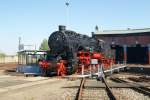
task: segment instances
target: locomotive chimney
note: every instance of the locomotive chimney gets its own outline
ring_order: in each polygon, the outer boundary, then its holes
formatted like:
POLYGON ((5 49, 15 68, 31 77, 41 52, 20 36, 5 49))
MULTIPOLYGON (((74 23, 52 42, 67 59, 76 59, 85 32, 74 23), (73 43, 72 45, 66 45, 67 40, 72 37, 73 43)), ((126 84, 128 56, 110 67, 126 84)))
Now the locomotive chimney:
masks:
POLYGON ((65 31, 66 30, 66 26, 60 25, 59 26, 59 31, 65 31))

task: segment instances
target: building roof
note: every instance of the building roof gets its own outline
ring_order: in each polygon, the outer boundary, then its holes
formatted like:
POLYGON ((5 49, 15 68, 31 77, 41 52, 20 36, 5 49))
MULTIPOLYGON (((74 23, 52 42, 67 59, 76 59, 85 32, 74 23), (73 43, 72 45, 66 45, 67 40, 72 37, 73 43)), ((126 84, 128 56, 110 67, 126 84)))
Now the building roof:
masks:
POLYGON ((146 28, 142 29, 134 29, 120 30, 111 30, 97 31, 96 30, 95 35, 99 35, 110 34, 126 34, 139 33, 145 33, 150 32, 150 28, 146 28))
POLYGON ((22 54, 24 53, 25 54, 32 54, 36 55, 40 54, 44 54, 48 51, 46 50, 21 50, 23 51, 18 51, 19 54, 23 53, 22 54))

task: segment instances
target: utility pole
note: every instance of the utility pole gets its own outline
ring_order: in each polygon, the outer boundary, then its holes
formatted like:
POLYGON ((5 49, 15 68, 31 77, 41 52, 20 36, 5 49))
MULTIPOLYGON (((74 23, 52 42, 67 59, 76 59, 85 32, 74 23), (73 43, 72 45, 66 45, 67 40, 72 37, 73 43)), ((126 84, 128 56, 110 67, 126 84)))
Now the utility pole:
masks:
POLYGON ((18 40, 19 43, 18 44, 18 51, 20 51, 21 39, 21 37, 18 38, 19 42, 18 40))
POLYGON ((69 5, 69 0, 66 0, 65 4, 66 6, 66 25, 68 28, 69 24, 69 7, 70 3, 69 5))

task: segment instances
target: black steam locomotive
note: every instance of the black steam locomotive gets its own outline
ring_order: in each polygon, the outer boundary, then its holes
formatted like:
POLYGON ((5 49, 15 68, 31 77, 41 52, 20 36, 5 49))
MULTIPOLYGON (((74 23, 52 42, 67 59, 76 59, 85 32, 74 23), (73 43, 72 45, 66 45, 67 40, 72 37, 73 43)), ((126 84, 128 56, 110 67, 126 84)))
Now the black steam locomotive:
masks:
POLYGON ((67 71, 68 69, 71 74, 74 69, 74 68, 77 63, 77 58, 76 60, 77 54, 77 52, 80 51, 86 50, 90 48, 91 48, 94 50, 92 51, 101 52, 102 48, 101 47, 102 42, 97 39, 93 37, 90 37, 86 35, 82 35, 75 32, 74 31, 66 30, 66 27, 64 26, 59 26, 59 30, 52 33, 49 38, 48 43, 50 50, 48 60, 52 60, 52 57, 54 61, 59 60, 61 59, 66 60, 68 65, 67 66, 67 71))

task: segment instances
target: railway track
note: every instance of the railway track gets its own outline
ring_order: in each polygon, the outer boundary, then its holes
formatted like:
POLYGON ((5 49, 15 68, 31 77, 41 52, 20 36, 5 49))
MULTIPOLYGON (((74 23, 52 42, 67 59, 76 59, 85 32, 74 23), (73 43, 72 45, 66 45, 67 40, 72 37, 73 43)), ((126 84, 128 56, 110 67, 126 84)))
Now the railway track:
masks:
POLYGON ((133 82, 129 82, 125 80, 115 77, 111 77, 110 79, 114 81, 119 83, 123 83, 128 85, 131 86, 132 89, 138 92, 150 97, 150 89, 144 86, 143 86, 140 84, 133 82), (138 86, 135 86, 136 85, 138 86))
MULTIPOLYGON (((107 99, 113 100, 117 100, 114 94, 111 89, 108 85, 105 79, 106 78, 102 78, 102 80, 105 85, 105 89, 96 88, 92 88, 92 92, 93 92, 89 97, 89 94, 84 92, 86 92, 89 91, 85 89, 89 89, 89 88, 85 86, 86 80, 85 78, 82 78, 79 89, 78 89, 75 100, 88 100, 86 99, 92 100, 90 99, 95 100, 95 99, 98 100, 104 100, 102 99, 106 100, 104 99, 109 100, 107 99), (97 94, 95 96, 93 95, 92 94, 97 94), (87 95, 85 97, 84 93, 85 94, 87 95), (101 90, 101 94, 100 92, 101 90), (103 98, 102 96, 103 94, 103 98)), ((91 87, 90 90, 91 92, 91 87)))
POLYGON ((110 99, 111 100, 117 100, 117 99, 111 89, 108 85, 105 79, 106 78, 102 78, 102 80, 104 83, 106 87, 107 88, 105 88, 110 99))
MULTIPOLYGON (((133 82, 129 79, 128 78, 133 76, 131 75, 128 75, 124 76, 124 74, 120 74, 122 75, 112 75, 107 78, 108 79, 103 78, 101 83, 101 81, 92 80, 94 79, 83 78, 79 84, 75 87, 77 90, 75 97, 74 95, 75 100, 150 100, 150 86, 147 82, 146 78, 140 80, 145 80, 144 82, 140 82, 134 81, 133 82)), ((144 77, 139 75, 140 76, 134 76, 133 77, 137 78, 144 77)), ((149 81, 149 78, 148 79, 149 81)))
POLYGON ((134 77, 129 77, 128 79, 135 82, 150 82, 150 77, 143 76, 143 77, 136 78, 134 77))

